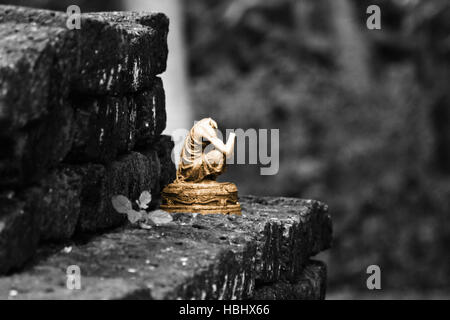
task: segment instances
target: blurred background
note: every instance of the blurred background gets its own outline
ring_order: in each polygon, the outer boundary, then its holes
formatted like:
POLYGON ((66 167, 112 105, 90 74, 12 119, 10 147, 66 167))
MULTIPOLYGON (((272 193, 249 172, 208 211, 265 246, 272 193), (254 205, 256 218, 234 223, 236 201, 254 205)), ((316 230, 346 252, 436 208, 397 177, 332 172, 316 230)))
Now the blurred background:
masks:
POLYGON ((6 3, 66 11, 69 5, 78 4, 83 12, 121 10, 165 12, 171 20, 168 70, 163 77, 167 96, 168 134, 177 128, 191 128, 193 120, 211 116, 223 128, 280 129, 280 169, 277 175, 261 177, 258 165, 231 165, 222 180, 235 181, 241 194, 277 195, 317 199, 328 203, 334 223, 335 245, 324 257, 329 267, 328 298, 450 298, 450 2, 446 0, 127 0, 100 1, 49 0, 0 1, 6 3), (380 265, 382 290, 369 291, 366 286, 366 267, 380 265), (381 8, 381 30, 370 30, 366 27, 367 7, 375 4, 381 8))

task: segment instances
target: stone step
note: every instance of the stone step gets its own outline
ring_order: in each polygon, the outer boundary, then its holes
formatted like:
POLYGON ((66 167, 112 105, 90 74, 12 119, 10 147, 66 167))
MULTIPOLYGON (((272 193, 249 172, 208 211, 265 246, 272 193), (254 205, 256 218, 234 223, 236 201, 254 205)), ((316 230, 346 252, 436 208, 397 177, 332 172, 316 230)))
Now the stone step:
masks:
POLYGON ((65 162, 74 163, 92 162, 97 163, 109 163, 115 159, 118 154, 134 150, 136 146, 150 147, 160 135, 165 128, 166 124, 165 95, 161 78, 156 78, 151 89, 138 93, 121 96, 101 96, 97 97, 91 96, 74 99, 73 105, 74 111, 72 130, 73 134, 73 140, 71 149, 65 158, 65 162))
POLYGON ((132 298, 155 299, 238 299, 267 298, 287 296, 293 298, 323 298, 326 270, 322 263, 310 262, 310 257, 330 247, 332 234, 331 221, 325 204, 316 201, 296 199, 246 196, 241 198, 242 216, 174 214, 174 222, 148 230, 126 227, 83 241, 73 242, 62 247, 42 247, 36 263, 19 273, 0 278, 0 298, 39 299, 121 299, 132 298), (77 266, 80 271, 81 290, 71 290, 67 288, 67 270, 68 266, 77 266))

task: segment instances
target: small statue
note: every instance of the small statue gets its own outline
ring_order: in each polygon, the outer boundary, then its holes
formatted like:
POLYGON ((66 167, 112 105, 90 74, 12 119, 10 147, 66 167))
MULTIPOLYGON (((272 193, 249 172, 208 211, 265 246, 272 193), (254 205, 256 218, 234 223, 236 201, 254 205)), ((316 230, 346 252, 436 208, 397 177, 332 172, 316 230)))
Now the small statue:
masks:
POLYGON ((241 214, 240 204, 238 203, 237 188, 232 182, 220 183, 215 181, 218 176, 226 171, 226 158, 232 155, 234 148, 235 138, 235 134, 231 133, 226 145, 217 137, 217 123, 210 118, 206 118, 199 121, 193 126, 185 140, 180 159, 175 181, 164 188, 162 192, 162 202, 161 209, 170 212, 195 212, 203 214, 213 213, 234 214, 241 214))

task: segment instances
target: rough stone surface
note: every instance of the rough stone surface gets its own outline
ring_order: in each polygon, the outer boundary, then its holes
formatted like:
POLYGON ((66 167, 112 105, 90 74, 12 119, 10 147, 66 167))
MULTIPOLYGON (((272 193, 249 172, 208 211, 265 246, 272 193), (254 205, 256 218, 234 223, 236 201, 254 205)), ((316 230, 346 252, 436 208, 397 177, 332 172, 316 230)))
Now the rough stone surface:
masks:
POLYGON ((15 131, 8 131, 3 138, 5 150, 0 157, 0 174, 3 178, 0 182, 0 188, 15 186, 20 187, 26 184, 30 184, 37 181, 45 176, 50 168, 54 168, 64 158, 71 148, 73 127, 73 110, 67 105, 61 106, 52 106, 48 115, 39 121, 27 126, 26 129, 15 131))
POLYGON ((11 23, 4 23, 0 22, 0 135, 4 152, 0 156, 0 173, 2 177, 0 185, 8 185, 40 173, 42 168, 59 160, 63 157, 70 147, 69 138, 70 132, 71 108, 61 101, 61 93, 65 84, 60 73, 55 72, 51 69, 54 64, 55 56, 48 48, 54 44, 59 31, 45 27, 37 28, 31 24, 11 23), (40 158, 39 162, 34 160, 40 158))
POLYGON ((162 14, 141 14, 121 12, 83 14, 81 18, 83 27, 78 30, 70 30, 66 27, 67 15, 60 12, 9 6, 0 6, 0 25, 1 45, 0 73, 2 77, 0 94, 1 108, 1 120, 7 121, 14 127, 21 127, 47 113, 48 102, 55 97, 50 92, 52 85, 60 85, 62 89, 58 96, 63 98, 68 91, 72 91, 95 95, 130 93, 150 88, 154 76, 164 71, 167 55, 166 39, 168 30, 168 19, 162 14), (28 88, 25 93, 22 88, 28 88))
POLYGON ((56 84, 60 77, 53 79, 52 69, 55 55, 50 48, 56 45, 58 35, 64 29, 25 23, 18 23, 14 21, 5 22, 5 7, 0 5, 0 54, 0 104, 1 108, 0 119, 2 124, 7 123, 13 127, 23 127, 28 123, 45 115, 53 97, 50 95, 51 87, 56 84))
POLYGON ((268 285, 256 289, 254 294, 253 299, 258 300, 321 300, 325 299, 326 289, 327 271, 326 266, 323 262, 317 261, 309 261, 306 265, 297 281, 292 283, 285 281, 281 281, 268 285))
MULTIPOLYGON (((160 161, 161 170, 160 179, 160 191, 167 185, 171 183, 175 180, 176 174, 176 169, 175 164, 172 160, 172 152, 174 145, 174 143, 171 137, 166 135, 162 135, 159 139, 154 146, 160 161)), ((148 152, 144 151, 144 152, 145 155, 148 152)))
POLYGON ((0 144, 2 151, 0 158, 0 189, 13 187, 22 188, 37 182, 66 157, 71 148, 73 135, 76 134, 75 154, 80 153, 82 158, 104 162, 121 150, 129 151, 134 141, 124 142, 125 136, 141 144, 151 142, 165 127, 164 94, 160 80, 154 76, 164 71, 166 67, 168 20, 163 14, 117 12, 81 14, 81 29, 70 30, 66 27, 67 17, 65 13, 11 6, 0 6, 0 144), (130 112, 129 130, 125 121, 122 128, 111 129, 111 116, 102 114, 108 108, 101 108, 96 120, 89 116, 97 111, 96 106, 113 104, 119 102, 130 112), (107 134, 104 138, 113 145, 107 147, 107 152, 93 142, 99 141, 101 125, 106 125, 107 134), (84 121, 93 121, 89 135, 76 131, 87 128, 84 121), (74 115, 74 107, 84 107, 89 115, 79 111, 74 115), (85 102, 83 106, 75 105, 74 97, 85 102), (150 108, 143 108, 144 103, 150 108))
POLYGON ((87 180, 81 196, 82 206, 78 227, 81 232, 93 232, 99 230, 118 226, 122 224, 126 221, 126 215, 118 213, 113 209, 111 202, 111 197, 121 194, 126 196, 133 202, 138 199, 141 192, 145 190, 152 191, 155 195, 156 186, 159 181, 158 168, 155 157, 149 158, 137 152, 133 152, 128 155, 106 167, 96 165, 89 167, 85 176, 87 180))
POLYGON ((249 202, 252 209, 258 211, 261 216, 270 218, 270 222, 264 225, 264 230, 266 245, 262 251, 261 262, 259 271, 259 278, 262 283, 268 283, 275 282, 279 280, 286 280, 294 282, 298 279, 299 274, 308 258, 330 247, 332 239, 332 230, 331 219, 327 213, 328 207, 321 202, 317 201, 292 198, 248 197, 243 197, 242 199, 249 202), (281 207, 285 215, 278 213, 272 217, 271 208, 281 207))
POLYGON ((90 161, 98 163, 108 163, 115 159, 118 154, 128 152, 134 149, 135 145, 152 145, 165 128, 166 123, 165 102, 165 95, 161 79, 156 78, 151 90, 135 94, 123 96, 104 96, 94 97, 90 96, 75 100, 75 117, 73 129, 74 138, 71 150, 66 157, 66 162, 77 163, 90 161))
POLYGON ((13 193, 3 194, 0 195, 0 274, 13 270, 24 263, 37 248, 39 239, 39 221, 37 215, 30 209, 37 197, 32 192, 27 194, 27 198, 18 198, 13 193))
MULTIPOLYGON (((331 246, 331 223, 326 206, 319 202, 284 198, 242 197, 241 201, 243 216, 174 214, 174 223, 148 230, 127 227, 81 242, 73 242, 63 250, 59 247, 47 247, 42 249, 37 263, 18 274, 0 278, 0 298, 8 298, 12 289, 18 293, 15 298, 115 299, 120 298, 173 299, 249 299, 255 296, 255 292, 263 292, 257 286, 263 282, 265 287, 271 283, 268 279, 275 279, 266 272, 280 260, 282 266, 277 269, 278 279, 288 279, 292 274, 291 266, 299 264, 303 267, 295 270, 296 282, 302 292, 308 290, 298 281, 312 281, 308 258, 331 246), (66 267, 77 264, 81 270, 82 290, 67 290, 66 285, 66 267), (282 231, 274 240, 273 225, 281 226, 282 231), (309 231, 300 233, 296 230, 309 231)), ((312 284, 311 292, 316 292, 318 284, 312 284)))
POLYGON ((80 213, 81 207, 80 197, 83 190, 83 180, 87 178, 81 174, 79 169, 68 166, 66 166, 51 173, 42 183, 40 189, 39 197, 34 204, 33 210, 40 220, 40 241, 60 241, 69 239, 75 232, 80 213))
POLYGON ((167 119, 165 105, 165 94, 162 81, 160 78, 156 78, 151 90, 141 95, 137 100, 136 120, 135 133, 136 146, 140 147, 145 146, 147 147, 154 144, 156 138, 160 138, 160 136, 166 127, 166 121, 167 119))
POLYGON ((156 150, 148 150, 145 157, 142 153, 133 152, 106 166, 98 164, 74 165, 63 165, 51 173, 37 186, 16 193, 12 191, 0 193, 0 273, 5 273, 20 267, 35 254, 38 242, 59 242, 67 240, 76 234, 98 231, 118 226, 126 222, 126 217, 116 212, 111 205, 111 197, 118 194, 123 194, 133 201, 138 198, 142 191, 147 190, 151 192, 155 200, 150 204, 151 209, 157 206, 160 189, 160 176, 174 175, 165 171, 167 167, 162 167, 156 150))
POLYGON ((118 97, 113 96, 87 97, 76 99, 73 103, 73 109, 69 103, 59 107, 52 108, 50 113, 40 122, 36 123, 25 130, 21 130, 11 133, 3 140, 5 145, 10 147, 0 157, 0 172, 3 178, 0 182, 0 186, 18 186, 22 181, 26 185, 40 180, 47 174, 48 170, 54 168, 62 161, 77 164, 89 162, 108 164, 121 154, 131 151, 137 146, 150 146, 156 143, 166 124, 165 97, 161 79, 155 78, 153 88, 141 93, 118 97))
MULTIPOLYGON (((164 14, 156 13, 113 12, 85 13, 81 14, 81 28, 72 30, 67 28, 68 15, 62 12, 11 6, 0 6, 1 23, 12 23, 28 25, 33 29, 47 37, 48 50, 58 56, 58 61, 50 68, 57 68, 63 66, 68 68, 65 73, 70 83, 70 88, 78 92, 91 94, 122 93, 136 92, 144 88, 148 88, 153 77, 165 71, 168 51, 167 46, 168 20, 164 14)), ((15 42, 14 36, 9 40, 15 42)))

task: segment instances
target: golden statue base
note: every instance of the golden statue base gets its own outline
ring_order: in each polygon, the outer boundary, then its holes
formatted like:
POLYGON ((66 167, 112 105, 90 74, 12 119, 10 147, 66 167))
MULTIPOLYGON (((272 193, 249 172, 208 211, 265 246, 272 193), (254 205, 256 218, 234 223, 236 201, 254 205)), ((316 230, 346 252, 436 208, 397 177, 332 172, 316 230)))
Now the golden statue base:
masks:
POLYGON ((189 213, 212 214, 232 214, 241 215, 241 208, 238 199, 238 191, 236 185, 229 182, 221 183, 212 180, 208 181, 203 181, 199 183, 181 182, 175 182, 166 186, 162 192, 162 202, 161 209, 171 213, 189 213))

